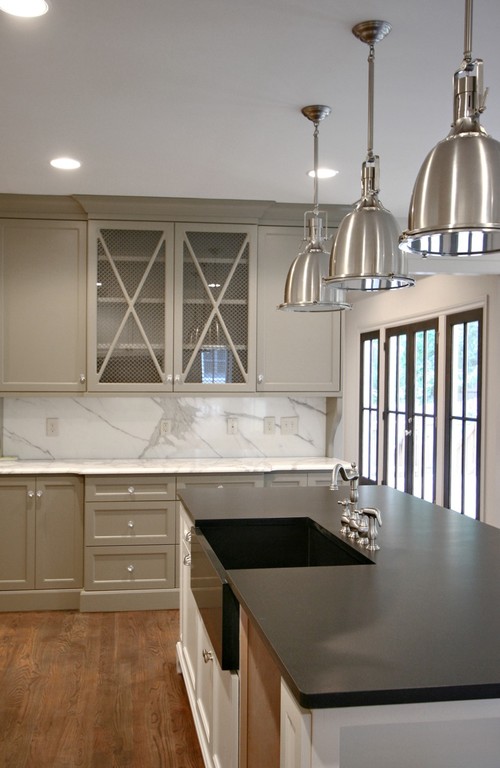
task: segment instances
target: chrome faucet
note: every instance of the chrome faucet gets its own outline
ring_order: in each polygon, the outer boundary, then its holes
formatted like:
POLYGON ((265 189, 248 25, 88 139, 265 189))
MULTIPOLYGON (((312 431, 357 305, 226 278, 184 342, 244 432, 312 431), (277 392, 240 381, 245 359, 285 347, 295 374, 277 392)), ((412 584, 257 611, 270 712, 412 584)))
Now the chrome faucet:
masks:
POLYGON ((332 477, 330 486, 330 490, 338 490, 338 479, 339 475, 350 484, 350 491, 349 500, 344 499, 337 502, 344 508, 341 518, 342 526, 340 532, 350 538, 358 538, 358 532, 359 514, 356 507, 359 497, 358 489, 359 481, 359 474, 356 463, 352 461, 350 469, 346 469, 345 465, 338 463, 334 465, 332 472, 332 477))
POLYGON ((351 462, 351 469, 346 469, 345 465, 338 463, 334 465, 332 472, 332 477, 330 486, 330 490, 338 490, 338 481, 339 473, 344 481, 349 482, 350 486, 350 501, 356 503, 359 497, 358 491, 359 475, 356 462, 351 462))

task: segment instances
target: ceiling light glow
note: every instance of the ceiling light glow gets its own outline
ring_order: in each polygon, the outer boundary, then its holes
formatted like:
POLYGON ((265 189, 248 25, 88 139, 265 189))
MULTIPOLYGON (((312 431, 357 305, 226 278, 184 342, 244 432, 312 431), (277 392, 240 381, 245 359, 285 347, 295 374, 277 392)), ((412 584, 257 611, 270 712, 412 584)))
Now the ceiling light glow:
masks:
POLYGON ((0 10, 12 15, 23 17, 35 17, 44 15, 49 9, 48 3, 44 0, 0 0, 0 10))
MULTIPOLYGON (((318 179, 324 179, 331 178, 337 175, 338 171, 333 169, 327 168, 318 168, 318 179)), ((308 171, 307 175, 312 178, 316 177, 315 176, 315 169, 308 171)))
POLYGON ((60 157, 53 159, 50 163, 50 165, 55 168, 65 170, 73 170, 79 168, 82 164, 77 160, 72 158, 66 157, 60 157))

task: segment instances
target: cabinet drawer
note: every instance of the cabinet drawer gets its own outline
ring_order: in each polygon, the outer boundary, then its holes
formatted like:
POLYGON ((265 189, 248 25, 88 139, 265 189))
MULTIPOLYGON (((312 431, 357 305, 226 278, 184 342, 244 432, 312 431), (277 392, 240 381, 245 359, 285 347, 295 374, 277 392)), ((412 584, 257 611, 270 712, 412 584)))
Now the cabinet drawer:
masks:
POLYGON ((131 547, 119 546, 107 548, 101 547, 87 547, 85 553, 85 587, 86 591, 99 590, 117 590, 173 588, 175 584, 175 563, 177 546, 150 546, 146 547, 138 546, 131 547))
POLYGON ((236 486, 245 487, 264 487, 264 475, 259 473, 253 473, 249 472, 242 474, 234 474, 214 475, 210 474, 194 475, 185 475, 177 477, 177 490, 186 489, 193 486, 198 487, 217 488, 232 487, 236 486))
POLYGON ((107 476, 87 477, 85 484, 85 495, 86 501, 118 501, 126 499, 132 501, 175 500, 176 487, 175 476, 139 476, 107 476))
POLYGON ((94 502, 86 503, 85 540, 87 545, 138 544, 176 544, 175 521, 176 502, 172 501, 166 502, 127 502, 94 502))

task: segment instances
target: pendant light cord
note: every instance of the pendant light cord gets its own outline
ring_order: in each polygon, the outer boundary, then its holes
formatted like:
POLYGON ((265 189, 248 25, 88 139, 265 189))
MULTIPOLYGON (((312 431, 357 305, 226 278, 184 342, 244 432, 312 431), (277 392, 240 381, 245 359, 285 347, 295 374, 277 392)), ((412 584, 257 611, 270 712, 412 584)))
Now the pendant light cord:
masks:
POLYGON ((313 214, 317 217, 319 213, 318 190, 318 147, 319 125, 319 121, 315 121, 314 124, 314 189, 314 203, 313 214))
POLYGON ((466 0, 465 9, 464 39, 464 61, 466 65, 470 64, 472 61, 472 27, 473 5, 473 0, 466 0))
POLYGON ((368 124, 367 147, 367 160, 371 163, 374 159, 373 144, 374 122, 374 46, 370 44, 368 60, 368 124))

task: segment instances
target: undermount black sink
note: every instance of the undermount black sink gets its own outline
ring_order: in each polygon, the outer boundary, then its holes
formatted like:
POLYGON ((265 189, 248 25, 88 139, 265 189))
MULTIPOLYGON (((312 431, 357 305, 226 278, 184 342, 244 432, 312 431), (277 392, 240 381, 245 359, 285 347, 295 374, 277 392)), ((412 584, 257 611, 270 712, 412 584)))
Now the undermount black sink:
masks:
POLYGON ((373 563, 370 559, 324 529, 309 518, 282 518, 274 519, 215 521, 205 521, 197 526, 201 531, 225 570, 240 569, 306 567, 354 565, 373 563))

